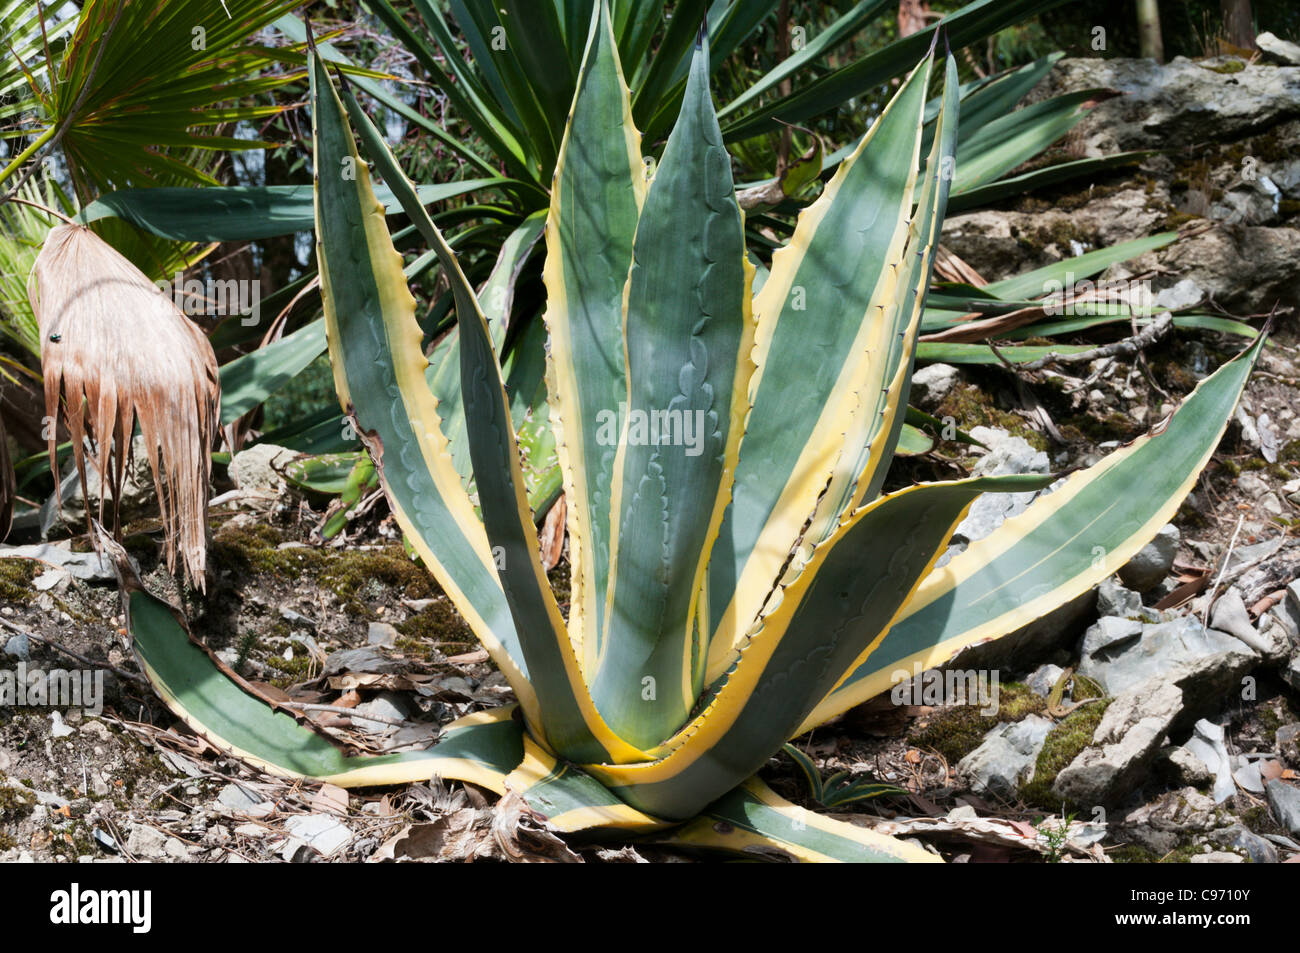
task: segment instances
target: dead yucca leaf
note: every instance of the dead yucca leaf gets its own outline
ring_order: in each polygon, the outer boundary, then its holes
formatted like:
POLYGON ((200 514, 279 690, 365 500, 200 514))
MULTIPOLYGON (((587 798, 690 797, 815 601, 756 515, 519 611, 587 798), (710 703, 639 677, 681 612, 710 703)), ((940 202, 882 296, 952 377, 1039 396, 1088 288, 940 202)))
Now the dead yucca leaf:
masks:
MULTIPOLYGON (((115 533, 118 528, 118 508, 135 421, 139 424, 159 500, 168 569, 174 571, 178 548, 190 583, 203 589, 206 548, 206 521, 211 463, 210 453, 219 423, 220 386, 216 357, 203 332, 154 284, 128 260, 86 227, 65 224, 50 230, 29 279, 28 291, 41 334, 46 413, 53 419, 62 393, 67 424, 86 499, 85 437, 92 438, 100 480, 100 517, 103 521, 105 486, 111 484, 115 533)), ((52 467, 56 467, 54 435, 48 439, 52 467)))

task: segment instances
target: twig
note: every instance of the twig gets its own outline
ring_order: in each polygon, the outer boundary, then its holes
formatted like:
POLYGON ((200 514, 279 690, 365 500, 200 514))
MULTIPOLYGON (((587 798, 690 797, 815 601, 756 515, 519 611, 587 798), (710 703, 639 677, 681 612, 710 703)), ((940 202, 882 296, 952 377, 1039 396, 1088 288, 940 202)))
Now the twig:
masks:
POLYGON ((36 202, 14 196, 9 196, 2 201, 16 203, 34 208, 46 214, 59 219, 69 225, 75 225, 79 224, 69 217, 55 210, 36 202))
POLYGON ((1237 541, 1244 519, 1244 513, 1239 518, 1238 522, 1230 541, 1228 549, 1224 557, 1218 576, 1210 589, 1203 613, 1202 624, 1208 628, 1208 616, 1215 599, 1215 593, 1222 582, 1237 541))
POLYGON ((362 720, 385 724, 398 727, 406 727, 413 723, 406 720, 393 719, 378 715, 361 712, 354 709, 339 706, 278 701, 274 704, 279 707, 290 708, 306 712, 317 711, 347 715, 356 720, 362 720))
POLYGON ((0 617, 0 625, 8 629, 55 650, 87 666, 108 670, 120 678, 138 683, 148 687, 149 684, 145 678, 137 674, 126 672, 107 662, 97 662, 66 649, 57 643, 53 641, 27 631, 0 617))
POLYGON ((1049 363, 1084 363, 1102 358, 1115 357, 1129 357, 1160 340, 1172 327, 1172 315, 1166 312, 1137 334, 1114 343, 1073 354, 1050 353, 1039 359, 1021 364, 1020 368, 1027 371, 1040 369, 1049 363))

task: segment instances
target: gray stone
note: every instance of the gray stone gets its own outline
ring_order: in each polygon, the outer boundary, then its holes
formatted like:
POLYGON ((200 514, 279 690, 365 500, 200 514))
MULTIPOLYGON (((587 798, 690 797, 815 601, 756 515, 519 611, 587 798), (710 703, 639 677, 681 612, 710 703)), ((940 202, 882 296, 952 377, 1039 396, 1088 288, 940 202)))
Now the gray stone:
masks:
POLYGON ((373 721, 359 716, 372 715, 387 719, 400 721, 408 719, 412 713, 406 697, 398 693, 385 691, 368 701, 358 705, 352 710, 358 714, 351 717, 354 726, 364 731, 377 732, 386 732, 394 727, 385 722, 373 721))
MULTIPOLYGON (((970 434, 990 449, 972 468, 972 477, 1050 472, 1050 461, 1046 453, 1035 449, 1023 439, 996 428, 974 427, 970 434)), ((1023 512, 1037 496, 1038 492, 985 494, 977 499, 953 534, 950 547, 940 561, 941 565, 972 542, 988 536, 1008 519, 1023 512)))
POLYGON ((1300 650, 1289 659, 1287 665, 1281 670, 1281 675, 1284 680, 1289 685, 1296 691, 1300 691, 1300 650))
POLYGON ((1236 789, 1232 774, 1230 759, 1225 745, 1223 727, 1201 718, 1195 725, 1192 736, 1183 746, 1190 754, 1198 759, 1206 768, 1208 776, 1213 779, 1212 795, 1216 803, 1221 803, 1234 794, 1236 789))
POLYGON ((1097 588, 1097 612, 1100 617, 1111 616, 1127 618, 1139 616, 1143 608, 1140 594, 1125 587, 1112 575, 1101 582, 1097 588))
POLYGON ((1211 834, 1211 839, 1218 844, 1239 851, 1245 851, 1249 856, 1252 863, 1278 863, 1278 853, 1276 847, 1271 843, 1240 824, 1235 824, 1229 827, 1218 830, 1211 834))
POLYGON ((142 824, 134 827, 129 835, 126 848, 127 852, 134 857, 150 860, 162 860, 168 858, 167 847, 168 836, 153 828, 142 824))
POLYGON ((1087 57, 1060 60, 1038 93, 1044 96, 1063 91, 1105 87, 1125 94, 1099 104, 1076 129, 1087 155, 1100 155, 1115 149, 1148 149, 1153 140, 1170 147, 1202 143, 1207 138, 1236 139, 1300 113, 1300 67, 1251 64, 1236 72, 1219 72, 1211 68, 1215 63, 1177 57, 1163 65, 1149 59, 1118 59, 1087 57))
POLYGON ((1266 792, 1269 805, 1275 819, 1291 836, 1300 836, 1300 788, 1280 779, 1272 779, 1266 785, 1266 792))
POLYGON ((397 629, 393 625, 383 622, 369 622, 366 642, 371 645, 383 645, 390 646, 395 644, 399 636, 397 629))
POLYGON ((9 638, 5 643, 4 652, 7 656, 23 661, 30 660, 30 641, 26 633, 20 633, 9 638))
POLYGON ((1026 686, 1037 695, 1044 697, 1048 696, 1065 670, 1054 664, 1048 663, 1039 667, 1026 677, 1025 682, 1026 686))
POLYGON ((1237 785, 1251 794, 1260 795, 1264 794, 1264 782, 1260 772, 1260 767, 1258 761, 1247 761, 1239 757, 1233 759, 1234 767, 1233 778, 1237 785))
POLYGON ((1193 864, 1236 863, 1245 863, 1247 859, 1238 853, 1222 851, 1207 851, 1209 852, 1192 856, 1189 862, 1193 864))
POLYGON ((925 366, 916 370, 912 378, 911 395, 913 402, 920 406, 932 408, 938 405, 960 381, 960 373, 954 366, 939 363, 925 366))
POLYGON ((286 465, 298 456, 297 452, 274 444, 264 443, 255 445, 237 453, 231 458, 228 469, 229 475, 241 491, 261 493, 276 497, 285 487, 285 481, 280 472, 286 465))
POLYGON ((1139 639, 1126 641, 1082 658, 1079 667, 1080 673, 1098 682, 1110 694, 1117 694, 1154 676, 1168 673, 1174 665, 1228 652, 1241 652, 1244 647, 1240 641, 1224 633, 1205 628, 1195 616, 1185 616, 1173 621, 1155 624, 1143 624, 1139 639))
POLYGON ((1171 745, 1160 749, 1154 762, 1156 769, 1181 786, 1198 786, 1210 782, 1212 775, 1204 761, 1185 746, 1171 745))
POLYGON ((1256 35, 1255 42, 1257 47, 1270 58, 1285 65, 1292 66, 1300 66, 1300 45, 1281 39, 1270 32, 1266 31, 1256 35))
POLYGON ((1107 651, 1111 653, 1121 649, 1124 645, 1141 637, 1144 623, 1130 619, 1112 616, 1107 616, 1101 618, 1086 630, 1081 647, 1081 654, 1085 657, 1091 657, 1100 652, 1107 651))
POLYGON ((108 556, 93 552, 73 552, 67 543, 42 543, 17 546, 0 546, 0 558, 19 558, 37 560, 57 567, 67 572, 75 578, 85 582, 107 582, 117 579, 108 556))
POLYGON ((1286 588, 1286 596, 1284 601, 1292 619, 1296 621, 1297 626, 1300 626, 1300 577, 1290 583, 1286 588))
POLYGON ((1115 804, 1141 783, 1175 720, 1183 711, 1183 693, 1175 684, 1155 679, 1117 696, 1108 707, 1095 732, 1091 744, 1057 775, 1052 790, 1058 796, 1086 807, 1115 804))
POLYGON ((292 836, 327 858, 345 847, 352 839, 352 832, 340 819, 328 814, 314 813, 292 816, 286 824, 286 829, 292 836))
POLYGON ((1253 650, 1263 655, 1267 653, 1268 643, 1256 630, 1239 590, 1234 587, 1224 592, 1214 604, 1211 619, 1214 628, 1237 637, 1253 650))
POLYGON ((1275 741, 1277 749, 1282 758, 1294 766, 1300 766, 1300 723, 1289 723, 1278 728, 1276 732, 1275 741))
POLYGON ((1204 300, 1205 295, 1203 290, 1193 281, 1189 279, 1181 279, 1172 286, 1159 291, 1155 298, 1155 307, 1173 311, 1192 307, 1204 300))
POLYGON ((1161 582, 1169 572, 1177 553, 1180 540, 1180 534, 1177 528, 1171 524, 1167 524, 1123 567, 1119 571, 1120 578, 1128 587, 1139 592, 1144 592, 1161 582))
POLYGON ((390 674, 399 672, 404 668, 403 664, 386 656, 376 646, 366 646, 360 648, 343 650, 332 653, 326 658, 323 671, 325 675, 335 675, 347 672, 371 674, 390 674))
POLYGON ((1019 787, 1031 780, 1037 757, 1053 724, 1051 720, 1035 715, 1031 715, 1018 722, 1000 724, 988 734, 978 747, 963 758, 956 767, 957 773, 970 781, 972 789, 978 794, 985 794, 1011 799, 1019 787))

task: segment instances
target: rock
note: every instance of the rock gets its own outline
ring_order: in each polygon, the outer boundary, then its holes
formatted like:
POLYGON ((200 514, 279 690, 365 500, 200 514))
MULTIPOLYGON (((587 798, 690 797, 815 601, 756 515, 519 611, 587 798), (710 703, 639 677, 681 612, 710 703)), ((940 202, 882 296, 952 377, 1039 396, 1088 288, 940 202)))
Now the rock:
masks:
POLYGON ((1173 286, 1160 290, 1155 297, 1155 307, 1172 311, 1190 308, 1202 302, 1205 297, 1204 291, 1193 281, 1189 279, 1180 279, 1173 286))
POLYGON ((249 816, 265 816, 260 811, 261 806, 265 803, 260 796, 239 785, 232 783, 224 786, 215 801, 219 806, 231 812, 249 816))
POLYGON ((1153 801, 1136 808, 1123 818, 1119 826, 1124 834, 1162 856, 1172 850, 1181 842, 1193 836, 1207 833, 1223 826, 1214 802, 1190 787, 1168 792, 1153 801))
POLYGON ((1124 587, 1113 575, 1102 581, 1097 588, 1097 612, 1100 617, 1113 616, 1127 618, 1138 616, 1143 608, 1140 594, 1124 587))
POLYGON ((1212 230, 1185 238, 1162 250, 1151 260, 1174 273, 1193 278, 1218 305, 1239 312, 1267 311, 1276 301, 1293 308, 1300 299, 1293 272, 1287 277, 1287 261, 1293 263, 1300 248, 1300 229, 1240 224, 1222 224, 1212 230))
POLYGON ((323 856, 328 857, 345 847, 352 839, 352 832, 340 819, 328 814, 314 813, 292 816, 286 824, 286 830, 300 842, 323 856))
POLYGON ((1253 650, 1263 655, 1267 654, 1269 643, 1255 629, 1246 606, 1239 591, 1234 586, 1219 597, 1214 606, 1211 617, 1214 629, 1234 635, 1253 650))
POLYGON ((1230 760, 1224 741, 1223 727, 1202 718, 1195 724, 1192 737, 1184 744, 1184 748, 1205 765, 1209 777, 1213 779, 1212 795, 1216 803, 1221 803, 1234 794, 1236 789, 1232 774, 1230 760))
POLYGON ((23 661, 30 660, 30 641, 26 633, 20 633, 9 638, 6 642, 4 648, 5 655, 23 661))
POLYGON ((1273 844, 1238 823, 1229 827, 1214 831, 1210 836, 1214 842, 1239 852, 1246 851, 1252 863, 1278 863, 1278 853, 1273 844))
POLYGON ((1186 747, 1173 745, 1160 749, 1154 762, 1154 768, 1180 786, 1190 786, 1197 787, 1210 781, 1213 776, 1204 761, 1186 747))
POLYGON ((1284 681, 1293 689, 1300 692, 1300 652, 1296 652, 1289 660, 1286 666, 1282 669, 1281 674, 1284 681))
POLYGON ((0 546, 0 558, 19 558, 37 560, 57 567, 67 572, 75 578, 85 582, 105 582, 117 580, 112 565, 106 556, 93 552, 73 552, 66 543, 44 543, 18 546, 0 546))
POLYGON ((356 716, 372 715, 387 719, 400 721, 408 719, 411 715, 411 710, 407 699, 401 694, 385 691, 369 701, 358 705, 352 710, 358 714, 352 717, 353 725, 363 731, 383 733, 395 727, 385 722, 375 721, 356 716))
POLYGON ((1300 787, 1279 779, 1272 779, 1265 786, 1267 799, 1274 817, 1285 830, 1293 836, 1300 836, 1300 787))
POLYGON ((1147 544, 1123 567, 1119 571, 1120 578, 1128 587, 1138 592, 1144 592, 1158 584, 1169 572, 1176 556, 1180 540, 1180 534, 1177 528, 1171 524, 1167 524, 1157 533, 1156 537, 1147 544))
POLYGON ((1256 795, 1264 795, 1264 782, 1260 772, 1259 763, 1238 758, 1231 759, 1234 765, 1233 779, 1241 789, 1256 795))
POLYGON ((1233 140, 1300 114, 1300 68, 1251 64, 1236 72, 1216 72, 1209 63, 1177 57, 1162 66, 1149 59, 1062 58, 1037 92, 1044 97, 1061 92, 1103 87, 1126 94, 1100 103, 1076 129, 1088 155, 1102 155, 1114 149, 1142 149, 1159 140, 1166 147, 1200 144, 1209 136, 1223 140, 1233 140))
POLYGON ((911 388, 911 399, 919 406, 932 408, 940 404, 951 391, 960 382, 960 372, 951 365, 936 363, 917 369, 912 377, 911 388))
MULTIPOLYGON (((1224 633, 1205 628, 1195 616, 1184 616, 1172 621, 1155 624, 1142 624, 1140 636, 1135 640, 1123 641, 1080 659, 1079 672, 1097 682, 1110 694, 1118 694, 1154 676, 1165 674, 1175 665, 1225 653, 1241 653, 1246 650, 1240 641, 1224 633)), ((1254 653, 1249 653, 1249 658, 1254 659, 1254 653)))
POLYGON ((1065 670, 1055 664, 1047 663, 1034 670, 1025 680, 1025 684, 1036 694, 1043 697, 1048 696, 1065 670))
POLYGON ((168 836, 157 830, 142 824, 133 827, 128 838, 126 849, 129 854, 137 858, 152 860, 162 860, 168 857, 167 849, 168 836))
POLYGON ((403 670, 403 664, 386 656, 375 646, 367 646, 359 648, 342 650, 332 653, 326 658, 323 669, 324 675, 336 675, 348 672, 363 674, 393 674, 403 670))
POLYGON ((1112 616, 1104 616, 1087 629, 1080 649, 1082 657, 1091 657, 1102 651, 1112 653, 1121 650, 1124 645, 1141 637, 1144 624, 1140 621, 1112 616))
MULTIPOLYGON (((972 477, 1050 472, 1050 460, 1045 452, 1035 450, 1026 440, 995 428, 974 427, 970 434, 990 449, 972 469, 972 477)), ((988 536, 1007 519, 1024 511, 1038 494, 1034 492, 986 494, 978 498, 953 534, 952 543, 938 565, 943 565, 953 555, 964 550, 969 543, 988 536)))
POLYGON ((1300 766, 1300 723, 1289 723, 1278 728, 1276 732, 1275 741, 1277 749, 1282 758, 1294 766, 1300 766))
POLYGON ((236 453, 231 459, 228 470, 231 478, 241 491, 264 493, 269 496, 277 496, 286 488, 285 480, 280 474, 282 468, 298 456, 297 451, 263 442, 236 453))
POLYGON ((1234 863, 1245 863, 1247 859, 1237 853, 1218 851, 1210 851, 1205 853, 1192 856, 1189 862, 1193 864, 1234 863))
POLYGON ((394 645, 399 637, 399 633, 393 625, 382 622, 370 622, 368 626, 367 639, 367 644, 390 646, 394 645))
POLYGON ((1271 59, 1288 66, 1300 66, 1300 45, 1281 39, 1270 32, 1266 31, 1256 35, 1255 42, 1257 47, 1271 59))
POLYGON ((61 712, 55 711, 50 714, 51 726, 51 737, 56 739, 70 736, 76 733, 76 729, 65 723, 61 712))
POLYGON ((1290 583, 1286 588, 1286 596, 1284 601, 1288 611, 1292 619, 1296 620, 1297 626, 1300 626, 1300 577, 1290 583))
POLYGON ((1000 724, 988 734, 978 747, 963 758, 956 767, 957 773, 970 781, 972 789, 978 794, 986 794, 1009 799, 1014 798, 1017 789, 1032 779, 1037 757, 1053 724, 1051 720, 1035 715, 1031 715, 1018 722, 1000 724))
POLYGON ((1183 693, 1175 684, 1154 679, 1116 697, 1108 707, 1095 732, 1091 744, 1057 775, 1052 788, 1054 795, 1086 807, 1114 804, 1140 784, 1174 721, 1183 709, 1183 693))

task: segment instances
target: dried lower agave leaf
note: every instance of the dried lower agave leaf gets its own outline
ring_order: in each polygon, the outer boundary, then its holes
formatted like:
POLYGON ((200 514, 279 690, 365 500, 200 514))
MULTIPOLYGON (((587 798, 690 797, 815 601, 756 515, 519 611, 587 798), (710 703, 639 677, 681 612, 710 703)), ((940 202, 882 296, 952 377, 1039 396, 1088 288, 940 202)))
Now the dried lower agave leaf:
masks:
MULTIPOLYGON (((112 487, 114 531, 118 529, 118 508, 135 422, 139 425, 159 500, 168 569, 174 571, 178 549, 190 583, 204 589, 206 526, 212 448, 219 424, 220 378, 215 355, 204 333, 179 310, 173 302, 126 258, 84 226, 62 225, 51 229, 34 266, 27 288, 41 335, 46 414, 56 416, 61 395, 76 462, 86 492, 85 455, 89 436, 100 478, 100 518, 102 522, 106 486, 112 487)), ((49 440, 51 463, 55 467, 55 438, 49 440)))

